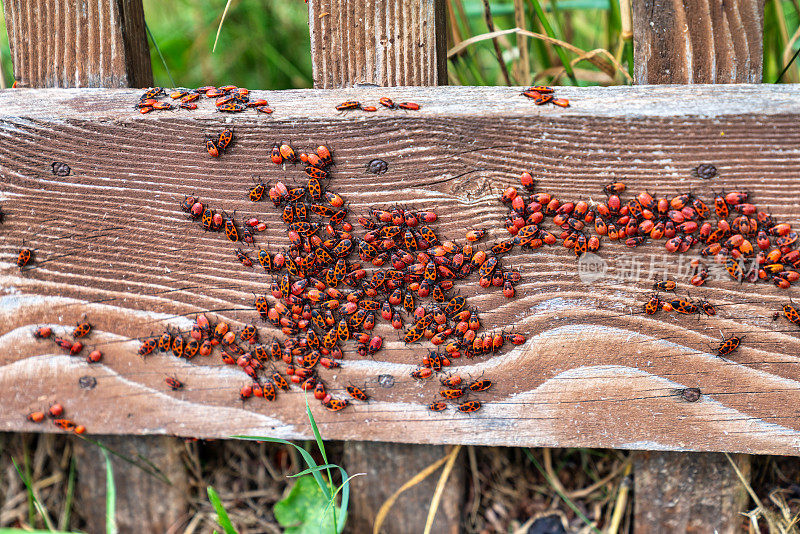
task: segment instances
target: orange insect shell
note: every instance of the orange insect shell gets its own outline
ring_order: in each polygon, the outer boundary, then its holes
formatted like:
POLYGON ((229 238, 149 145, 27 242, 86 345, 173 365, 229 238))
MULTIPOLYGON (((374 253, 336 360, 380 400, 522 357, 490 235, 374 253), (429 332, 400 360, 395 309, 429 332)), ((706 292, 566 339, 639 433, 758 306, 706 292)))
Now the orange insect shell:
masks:
POLYGON ((673 306, 668 302, 662 302, 661 309, 665 312, 669 312, 673 311, 673 306))
POLYGON ((64 413, 64 409, 62 405, 58 403, 54 403, 54 404, 50 406, 48 412, 51 417, 56 418, 60 417, 64 413))
POLYGON ((77 425, 74 429, 74 433, 77 434, 81 434, 85 433, 86 429, 87 428, 83 425, 77 425))
POLYGON ((205 147, 209 155, 215 158, 219 158, 220 154, 219 150, 215 142, 211 139, 207 139, 205 147))
MULTIPOLYGON (((279 165, 283 162, 283 158, 281 154, 279 145, 276 143, 273 147, 271 153, 271 159, 274 164, 279 165)), ((277 189, 277 183, 276 186, 277 189)), ((284 188, 285 190, 285 185, 284 188)), ((288 195, 288 190, 287 193, 288 195)))
POLYGON ((223 337, 223 341, 224 343, 229 345, 235 342, 236 336, 235 332, 231 331, 228 331, 223 337))
POLYGON ((88 356, 86 360, 87 362, 91 363, 95 363, 99 362, 102 358, 102 352, 99 350, 93 350, 88 356))
POLYGON ((515 187, 509 186, 503 193, 500 198, 501 202, 506 203, 511 202, 518 197, 518 193, 515 187))
POLYGON ((41 422, 44 419, 45 415, 43 412, 33 412, 29 414, 28 413, 27 419, 32 422, 37 423, 41 422))
POLYGON ((66 431, 73 431, 76 427, 75 423, 70 420, 66 419, 54 419, 53 424, 61 428, 66 431))
POLYGON ((515 290, 513 286, 510 282, 505 282, 503 288, 503 295, 507 298, 513 298, 515 295, 515 290))
POLYGON ((44 326, 46 327, 41 327, 37 329, 34 333, 34 337, 41 339, 48 338, 50 337, 52 333, 52 329, 50 327, 44 326))
POLYGON ((427 406, 428 410, 435 412, 439 412, 443 411, 447 408, 447 404, 444 402, 439 401, 431 403, 427 406))
POLYGON ((290 161, 296 160, 296 156, 294 151, 290 145, 284 143, 279 146, 279 152, 283 159, 290 161))

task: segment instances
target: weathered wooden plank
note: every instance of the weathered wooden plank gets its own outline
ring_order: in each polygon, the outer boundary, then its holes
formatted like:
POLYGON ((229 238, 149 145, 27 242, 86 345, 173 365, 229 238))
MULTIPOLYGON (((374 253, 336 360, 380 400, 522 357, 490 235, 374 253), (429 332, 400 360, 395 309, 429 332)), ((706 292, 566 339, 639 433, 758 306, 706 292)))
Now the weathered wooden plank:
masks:
MULTIPOLYGON (((142 465, 135 465, 113 454, 109 454, 112 464, 117 503, 115 519, 120 532, 133 532, 146 525, 150 532, 177 532, 179 527, 187 521, 189 491, 185 469, 180 456, 183 446, 181 440, 164 436, 102 436, 99 441, 111 450, 142 465)), ((89 532, 103 532, 106 528, 106 471, 103 467, 105 463, 101 448, 91 442, 75 440, 76 465, 79 466, 76 503, 89 532)))
POLYGON ((123 0, 112 2, 100 0, 11 0, 4 3, 12 59, 14 67, 14 76, 20 87, 145 87, 153 84, 149 48, 146 35, 142 0, 123 0))
MULTIPOLYGON (((706 198, 715 190, 749 190, 755 202, 781 220, 797 222, 799 87, 697 86, 558 89, 572 101, 572 108, 534 107, 513 88, 366 89, 328 92, 294 91, 262 93, 276 111, 272 116, 220 116, 206 104, 197 112, 139 116, 131 107, 138 95, 131 91, 76 90, 0 93, 0 189, 7 218, 0 235, 2 299, 0 382, 5 407, 0 420, 3 429, 42 430, 24 420, 37 391, 53 391, 92 432, 225 436, 241 433, 297 438, 310 436, 301 393, 293 391, 271 404, 241 403, 236 398, 243 374, 205 357, 187 363, 163 355, 139 359, 134 338, 162 330, 167 323, 186 330, 191 313, 212 308, 236 309, 215 314, 237 325, 253 321, 252 291, 264 292, 272 277, 238 265, 224 236, 204 233, 176 208, 181 194, 196 193, 218 208, 267 219, 271 227, 257 240, 261 246, 282 247, 287 242, 277 210, 266 203, 252 204, 243 199, 253 175, 295 182, 303 172, 269 164, 269 149, 275 141, 288 140, 301 149, 326 141, 334 150, 337 163, 329 186, 344 196, 355 214, 369 206, 396 204, 435 208, 441 217, 435 225, 443 236, 460 237, 467 228, 487 226, 497 239, 505 210, 496 195, 527 168, 539 178, 539 189, 563 198, 601 198, 601 186, 613 178, 623 178, 631 190, 667 194, 689 189, 706 198), (97 328, 89 343, 106 351, 105 365, 90 367, 29 336, 34 324, 72 325, 86 312, 97 328), (370 102, 382 95, 420 102, 422 111, 337 114, 333 104, 349 98, 370 102), (233 120, 238 138, 230 154, 212 161, 200 146, 204 134, 218 129, 223 120, 233 120), (37 249, 37 268, 21 273, 12 263, 23 238, 37 249), (704 161, 716 164, 721 176, 709 182, 691 178, 691 169, 704 161), (364 173, 364 164, 375 156, 389 162, 389 172, 379 177, 364 173), (52 160, 69 162, 74 174, 58 179, 49 172, 52 160), (179 393, 166 391, 164 374, 177 374, 188 386, 179 393), (80 376, 95 376, 98 386, 86 391, 76 387, 80 376)), ((323 373, 331 388, 366 382, 375 400, 333 414, 311 405, 326 438, 436 443, 459 443, 798 453, 798 331, 770 318, 789 295, 769 285, 738 285, 721 279, 691 293, 718 304, 717 318, 643 316, 640 311, 653 280, 619 280, 628 248, 606 242, 600 253, 609 265, 606 279, 582 283, 572 254, 558 247, 511 255, 507 260, 524 274, 514 301, 478 288, 474 279, 459 289, 480 309, 487 329, 513 328, 530 336, 526 344, 506 353, 454 362, 460 373, 497 379, 484 408, 472 416, 428 413, 424 405, 435 397, 437 388, 408 379, 421 350, 405 348, 385 324, 376 329, 387 341, 375 361, 355 359, 350 348, 343 368, 323 373), (743 347, 727 361, 711 355, 720 332, 747 334, 743 347), (683 387, 699 387, 704 396, 689 404, 674 392, 683 387), (378 375, 393 375, 393 387, 378 387, 378 375)), ((663 242, 635 249, 636 257, 675 269, 675 258, 662 258, 663 242)), ((262 327, 267 340, 275 332, 262 327)))
POLYGON ((726 2, 699 0, 645 0, 633 2, 634 78, 637 84, 702 83, 760 83, 762 75, 764 0, 735 0, 726 2))
MULTIPOLYGON (((351 507, 354 511, 348 526, 354 532, 373 532, 376 517, 380 508, 388 498, 404 484, 421 471, 447 454, 447 447, 373 442, 348 442, 344 450, 343 459, 349 474, 362 473, 366 475, 352 479, 351 507)), ((392 507, 379 532, 386 534, 414 532, 423 532, 427 517, 427 512, 439 478, 440 470, 402 494, 392 507)), ((433 524, 433 532, 458 534, 463 512, 465 466, 463 462, 458 462, 451 473, 433 524)))
POLYGON ((319 88, 349 87, 358 84, 374 84, 384 86, 409 85, 433 86, 447 83, 446 66, 446 29, 444 0, 308 0, 314 87, 319 88))
MULTIPOLYGON (((636 507, 634 531, 645 534, 666 532, 707 532, 732 533, 741 532, 742 517, 739 513, 747 503, 747 494, 726 457, 716 453, 642 452, 635 453, 634 458, 636 507)), ((743 456, 738 461, 744 460, 749 466, 749 457, 743 456)))

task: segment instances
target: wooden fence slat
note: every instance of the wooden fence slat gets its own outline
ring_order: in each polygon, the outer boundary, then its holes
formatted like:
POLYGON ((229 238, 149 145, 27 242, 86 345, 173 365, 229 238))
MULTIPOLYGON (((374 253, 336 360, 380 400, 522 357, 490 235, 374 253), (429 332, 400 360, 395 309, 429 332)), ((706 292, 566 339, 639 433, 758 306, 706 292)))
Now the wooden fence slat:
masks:
MULTIPOLYGON (((674 0, 670 2, 644 0, 633 2, 634 76, 635 84, 761 83, 763 52, 763 0, 735 0, 724 2, 697 0, 674 0)), ((740 511, 746 502, 740 482, 724 456, 707 454, 652 452, 635 453, 635 531, 647 533, 674 531, 712 532, 739 532, 740 511)), ((750 456, 743 456, 739 459, 743 471, 749 472, 750 456)))
MULTIPOLYGON (((309 4, 309 22, 314 84, 315 88, 345 87, 367 83, 385 86, 441 85, 447 83, 445 6, 443 0, 311 0, 309 4)), ((441 447, 346 441, 344 445, 345 465, 349 472, 361 471, 367 458, 373 477, 368 481, 356 481, 351 520, 358 532, 369 532, 377 509, 388 494, 413 475, 416 467, 425 463, 441 452, 441 447), (400 466, 395 465, 398 458, 404 459, 400 466)), ((427 485, 405 496, 402 502, 403 509, 419 510, 426 507, 433 495, 433 486, 427 485)), ((461 500, 463 477, 453 482, 451 489, 443 496, 442 509, 458 509, 461 500)), ((393 513, 394 517, 408 518, 406 521, 388 521, 383 532, 422 531, 423 524, 416 520, 416 530, 406 523, 415 519, 393 513)), ((445 532, 458 529, 458 516, 439 513, 435 531, 445 532)), ((460 462, 455 471, 464 471, 460 462)))
MULTIPOLYGON (((633 531, 639 534, 660 534, 664 532, 716 532, 720 534, 732 534, 741 532, 743 519, 739 512, 744 509, 748 496, 725 455, 716 453, 641 452, 634 453, 635 507, 635 518, 633 531)), ((733 455, 740 468, 749 477, 749 457, 745 455, 733 455)))
MULTIPOLYGON (((112 463, 117 502, 115 518, 120 532, 142 532, 144 527, 149 532, 180 532, 179 528, 187 522, 189 488, 184 466, 180 456, 184 446, 181 440, 165 436, 101 436, 98 440, 106 447, 132 461, 137 461, 145 467, 135 465, 109 452, 112 463), (144 471, 148 468, 153 474, 144 471), (141 460, 145 458, 149 465, 141 460)), ((93 443, 75 439, 76 466, 78 471, 76 506, 85 522, 87 532, 102 532, 106 530, 106 477, 105 460, 101 449, 93 443)))
POLYGON ((446 63, 445 5, 443 0, 308 0, 314 88, 334 88, 349 87, 355 84, 374 84, 384 86, 431 86, 447 84, 446 63))
POLYGON ((756 83, 761 83, 763 54, 763 14, 764 0, 736 0, 724 1, 690 0, 633 0, 634 77, 636 84, 756 83))
MULTIPOLYGON (((91 1, 87 0, 6 0, 4 6, 15 79, 20 87, 144 87, 152 85, 153 81, 142 0, 91 1)), ((117 521, 122 532, 166 532, 178 522, 187 508, 186 474, 176 453, 181 441, 168 437, 106 437, 105 443, 124 454, 139 455, 153 462, 171 479, 171 486, 162 483, 140 469, 118 459, 114 460, 117 494, 117 521)), ((78 483, 75 503, 91 532, 101 532, 105 527, 105 471, 99 447, 76 440, 75 451, 80 460, 76 464, 78 483)))
MULTIPOLYGON (((381 505, 398 489, 415 475, 447 454, 448 447, 429 445, 423 446, 398 443, 379 443, 359 441, 346 443, 343 460, 349 474, 362 473, 366 475, 353 479, 351 491, 351 507, 353 511, 348 527, 352 532, 369 533, 373 531, 374 522, 381 505)), ((386 518, 381 530, 382 534, 402 534, 412 532, 423 532, 431 500, 442 469, 442 467, 425 480, 403 493, 395 503, 386 518)), ((458 533, 463 516, 465 465, 463 461, 457 461, 448 479, 433 525, 432 532, 452 534, 458 533)), ((462 451, 461 455, 465 456, 467 451, 462 451)))
POLYGON ((4 6, 15 79, 20 87, 145 87, 153 84, 149 49, 141 0, 94 1, 86 0, 6 0, 4 6))

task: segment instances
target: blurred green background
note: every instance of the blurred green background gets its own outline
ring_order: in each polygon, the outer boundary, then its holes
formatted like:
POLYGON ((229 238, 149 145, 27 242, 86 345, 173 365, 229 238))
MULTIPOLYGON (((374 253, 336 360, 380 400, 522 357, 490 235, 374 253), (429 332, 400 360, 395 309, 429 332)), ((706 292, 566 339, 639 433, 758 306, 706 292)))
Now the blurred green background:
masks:
MULTIPOLYGON (((215 53, 211 48, 227 0, 144 0, 145 15, 148 27, 163 56, 163 62, 151 40, 151 55, 156 85, 177 86, 191 87, 209 84, 232 84, 254 88, 279 89, 312 86, 306 4, 301 0, 232 0, 215 53)), ((509 83, 521 85, 536 82, 585 85, 631 83, 625 73, 631 73, 632 45, 621 38, 620 5, 618 0, 495 0, 489 3, 494 30, 510 29, 520 24, 528 30, 548 35, 586 51, 602 49, 620 65, 617 69, 609 59, 604 70, 586 60, 578 62, 570 72, 563 71, 562 61, 569 63, 580 55, 534 39, 519 41, 515 35, 505 35, 497 39, 497 50, 491 40, 483 40, 470 45, 449 59, 448 72, 450 84, 479 85, 502 85, 508 82, 498 59, 498 51, 507 70, 509 83), (537 14, 544 15, 545 25, 537 14)), ((800 45, 800 0, 767 0, 765 8, 764 55, 764 81, 772 83, 800 45)), ((489 31, 483 0, 446 0, 448 11, 448 49, 464 40, 489 31)), ((0 53, 2 57, 2 76, 7 87, 13 82, 11 62, 4 22, 0 32, 0 53)), ((800 60, 795 62, 781 81, 800 82, 800 60)))

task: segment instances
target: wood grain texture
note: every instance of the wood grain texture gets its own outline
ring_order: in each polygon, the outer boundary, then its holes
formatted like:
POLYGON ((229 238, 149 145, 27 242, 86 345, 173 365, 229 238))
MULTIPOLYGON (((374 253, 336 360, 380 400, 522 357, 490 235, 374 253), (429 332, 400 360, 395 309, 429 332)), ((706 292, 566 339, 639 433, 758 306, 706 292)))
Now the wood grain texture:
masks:
POLYGON ((142 0, 8 0, 4 5, 15 78, 19 87, 147 87, 153 84, 148 41, 146 35, 142 0))
MULTIPOLYGON (((351 496, 349 528, 353 532, 373 532, 375 519, 381 506, 396 491, 418 473, 446 455, 449 448, 444 446, 414 445, 396 443, 356 442, 346 442, 342 460, 349 474, 363 473, 367 476, 355 477, 351 483, 351 496)), ((410 532, 423 532, 427 518, 427 514, 441 472, 440 468, 425 480, 404 492, 392 507, 380 530, 381 534, 402 534, 410 532)), ((456 463, 443 492, 431 532, 451 534, 458 534, 463 515, 465 463, 461 461, 456 463)), ((460 454, 466 456, 466 450, 460 454)))
POLYGON ((763 46, 763 0, 643 0, 633 2, 634 77, 636 84, 760 83, 762 76, 763 46))
MULTIPOLYGON (((163 355, 139 359, 137 339, 170 325, 186 331, 193 313, 209 309, 236 325, 255 321, 251 292, 264 292, 273 278, 237 263, 224 236, 203 232, 177 209, 177 200, 190 193, 239 216, 259 215, 271 225, 257 243, 274 248, 287 245, 284 228, 273 205, 247 203, 244 195, 254 176, 293 183, 303 172, 268 164, 272 143, 287 139, 300 149, 327 141, 337 160, 329 187, 342 194, 355 214, 369 206, 394 204, 437 209, 439 234, 460 239, 468 228, 490 227, 491 240, 505 237, 500 227, 506 210, 496 198, 526 168, 539 179, 539 188, 563 199, 602 198, 601 186, 615 178, 625 179, 630 191, 669 194, 689 189, 706 198, 715 190, 748 190, 755 203, 779 219, 798 224, 800 88, 793 86, 637 87, 559 89, 572 108, 534 107, 513 88, 409 88, 255 93, 275 109, 273 116, 220 116, 206 102, 199 111, 140 115, 131 108, 139 93, 125 90, 43 90, 0 93, 0 194, 7 221, 0 229, 0 390, 5 408, 0 414, 2 430, 51 431, 25 421, 24 415, 44 397, 60 399, 92 433, 161 433, 212 437, 248 434, 309 438, 302 394, 297 389, 268 404, 237 401, 243 374, 219 363, 218 357, 182 361, 163 355), (105 350, 105 364, 91 366, 31 337, 35 324, 69 329, 85 313, 97 327, 87 346, 105 350), (351 97, 368 103, 383 95, 420 102, 421 112, 336 113, 333 105, 351 97), (212 161, 202 147, 203 134, 218 130, 224 120, 235 123, 237 141, 228 156, 212 161), (35 249, 35 268, 20 273, 13 262, 23 239, 35 249), (709 182, 691 178, 691 168, 705 161, 716 164, 721 176, 709 182), (389 172, 377 178, 363 170, 374 156, 389 162, 389 172), (188 386, 178 393, 165 390, 164 374, 177 374, 188 386), (52 160, 70 163, 74 174, 58 179, 49 171, 52 160), (80 390, 78 379, 95 376, 97 387, 80 390)), ((424 347, 406 348, 387 324, 376 329, 387 341, 374 360, 357 358, 349 346, 344 367, 322 375, 337 392, 349 382, 367 385, 374 400, 334 414, 312 405, 323 436, 330 439, 544 446, 572 446, 794 454, 800 453, 800 331, 784 322, 770 319, 791 294, 768 285, 741 285, 721 280, 690 291, 717 304, 718 317, 642 316, 641 308, 654 281, 620 279, 629 248, 606 242, 599 253, 609 263, 606 278, 583 284, 571 253, 560 247, 511 254, 506 261, 524 274, 515 300, 479 288, 473 277, 458 288, 480 309, 486 330, 512 328, 529 336, 527 343, 501 354, 454 362, 459 373, 495 379, 498 385, 483 396, 485 408, 471 416, 455 413, 431 414, 424 407, 438 392, 434 383, 419 384, 408 377, 424 347), (721 331, 747 335, 742 347, 727 360, 712 355, 721 331), (697 403, 684 402, 675 389, 698 386, 704 394, 697 403), (377 385, 381 374, 395 377, 390 389, 377 385)), ((635 249, 645 264, 676 270, 677 258, 664 256, 661 242, 635 249)), ((261 335, 268 340, 275 332, 263 326, 261 335)), ((684 295, 687 276, 677 277, 684 295)))
MULTIPOLYGON (((748 500, 746 491, 728 460, 723 454, 711 453, 685 453, 640 451, 634 454, 635 486, 635 514, 634 531, 643 534, 658 534, 664 532, 680 532, 695 533, 716 532, 720 534, 742 532, 742 512, 748 500)), ((749 456, 740 455, 734 459, 739 462, 739 470, 749 474, 749 456)))
MULTIPOLYGON (((667 84, 761 82, 762 63, 763 1, 728 3, 727 9, 722 1, 680 3, 676 1, 666 8, 657 1, 634 2, 638 11, 634 33, 634 75, 636 84, 667 84), (745 26, 749 31, 739 31, 741 8, 751 9, 745 26), (756 53, 747 55, 751 44, 756 53), (730 41, 735 41, 740 46, 730 47, 730 41)), ((648 451, 635 453, 635 531, 654 533, 672 531, 699 532, 738 532, 740 528, 740 514, 745 504, 745 495, 734 470, 723 455, 683 452, 648 451)), ((623 35, 630 26, 631 7, 629 2, 621 2, 623 35)), ((739 469, 749 473, 750 455, 739 455, 739 469)))
POLYGON ((309 0, 309 22, 314 88, 335 88, 348 87, 358 84, 373 84, 383 86, 433 86, 447 83, 446 68, 446 29, 444 0, 309 0))
MULTIPOLYGON (((181 440, 164 436, 101 436, 95 438, 108 449, 136 461, 146 458, 147 464, 135 465, 113 454, 109 454, 112 464, 117 503, 115 518, 119 532, 178 532, 179 527, 187 522, 189 489, 185 470, 181 457, 184 446, 181 440), (146 472, 142 465, 153 472, 146 472)), ((105 461, 101 448, 93 443, 75 439, 75 456, 78 469, 76 507, 81 513, 87 532, 102 532, 106 530, 106 478, 105 461)))

